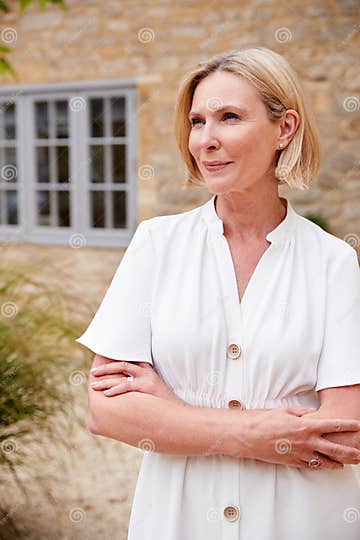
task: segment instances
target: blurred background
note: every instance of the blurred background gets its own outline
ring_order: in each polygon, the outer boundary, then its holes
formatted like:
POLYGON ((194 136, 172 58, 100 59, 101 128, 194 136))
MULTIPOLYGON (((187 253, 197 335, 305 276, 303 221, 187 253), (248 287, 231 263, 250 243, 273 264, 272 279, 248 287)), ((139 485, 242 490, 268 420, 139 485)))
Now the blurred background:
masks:
POLYGON ((246 45, 264 45, 284 55, 298 72, 317 119, 324 155, 320 173, 309 191, 291 191, 281 185, 279 192, 290 199, 296 211, 348 242, 360 253, 360 81, 359 58, 360 35, 359 0, 325 1, 223 0, 220 5, 214 1, 10 0, 0 1, 0 343, 1 358, 0 369, 0 540, 23 538, 33 540, 126 539, 132 499, 143 451, 86 431, 87 381, 92 355, 74 342, 94 315, 138 223, 145 218, 187 211, 210 199, 205 189, 182 190, 185 173, 173 133, 173 112, 179 82, 187 70, 216 53, 246 45))

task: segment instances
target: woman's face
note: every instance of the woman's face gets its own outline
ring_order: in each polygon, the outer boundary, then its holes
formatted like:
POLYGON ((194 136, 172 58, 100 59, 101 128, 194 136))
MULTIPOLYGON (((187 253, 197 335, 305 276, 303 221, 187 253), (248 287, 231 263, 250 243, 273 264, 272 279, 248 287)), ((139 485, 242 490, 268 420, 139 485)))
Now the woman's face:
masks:
POLYGON ((269 179, 275 180, 275 162, 277 145, 281 133, 280 120, 274 123, 268 119, 265 108, 256 89, 247 81, 232 73, 226 72, 214 72, 201 81, 195 89, 190 114, 192 127, 190 133, 188 146, 206 183, 209 190, 214 193, 224 193, 230 191, 241 191, 262 180, 269 179), (211 161, 232 162, 219 170, 209 170, 204 166, 204 161, 211 161), (223 111, 219 109, 225 107, 223 111))

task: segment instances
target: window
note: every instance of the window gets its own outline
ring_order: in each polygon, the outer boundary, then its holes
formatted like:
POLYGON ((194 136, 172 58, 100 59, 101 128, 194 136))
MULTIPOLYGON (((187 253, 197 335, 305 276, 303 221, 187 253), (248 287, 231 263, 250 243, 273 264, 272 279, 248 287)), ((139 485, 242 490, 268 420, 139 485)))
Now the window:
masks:
POLYGON ((69 138, 68 101, 60 100, 34 101, 35 132, 34 139, 36 210, 36 222, 37 226, 70 227, 70 201, 69 178, 69 138))
POLYGON ((126 183, 126 144, 122 141, 126 134, 125 109, 125 99, 111 97, 103 99, 90 98, 88 119, 90 127, 89 142, 90 167, 91 221, 92 227, 120 228, 124 227, 123 217, 126 200, 120 185, 126 183))
POLYGON ((0 238, 3 242, 10 235, 12 240, 61 244, 99 246, 127 246, 136 227, 136 183, 137 179, 135 157, 135 84, 127 85, 111 82, 60 85, 28 86, 16 89, 2 88, 0 96, 0 238))
POLYGON ((10 103, 5 107, 0 108, 0 226, 14 225, 18 225, 19 215, 19 210, 18 208, 19 202, 17 168, 17 157, 16 120, 15 122, 16 109, 15 105, 10 103))

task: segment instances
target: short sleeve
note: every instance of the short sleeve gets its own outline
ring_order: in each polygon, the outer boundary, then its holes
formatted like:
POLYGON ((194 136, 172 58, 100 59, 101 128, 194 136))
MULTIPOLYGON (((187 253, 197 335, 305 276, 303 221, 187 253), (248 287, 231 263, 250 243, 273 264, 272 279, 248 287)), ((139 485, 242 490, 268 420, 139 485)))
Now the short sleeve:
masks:
POLYGON ((333 268, 329 269, 324 340, 319 360, 317 378, 316 391, 326 388, 360 384, 360 269, 356 251, 350 245, 346 251, 333 262, 333 268))
POLYGON ((150 313, 154 264, 152 240, 146 222, 142 220, 138 226, 126 250, 98 309, 89 325, 83 334, 75 341, 85 346, 97 354, 116 360, 121 360, 153 363, 151 352, 151 322, 150 313))

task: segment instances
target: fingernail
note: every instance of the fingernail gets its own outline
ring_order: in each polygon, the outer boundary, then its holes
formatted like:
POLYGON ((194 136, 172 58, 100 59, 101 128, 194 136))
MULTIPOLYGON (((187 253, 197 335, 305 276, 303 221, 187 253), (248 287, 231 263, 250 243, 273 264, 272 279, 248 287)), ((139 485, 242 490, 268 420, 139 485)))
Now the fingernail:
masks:
POLYGON ((93 373, 97 371, 97 368, 94 368, 90 369, 90 372, 93 373))
POLYGON ((111 389, 106 389, 108 390, 104 390, 104 394, 110 394, 111 393, 111 389))
POLYGON ((95 387, 97 387, 101 384, 97 382, 94 382, 90 384, 92 385, 90 386, 95 387))

